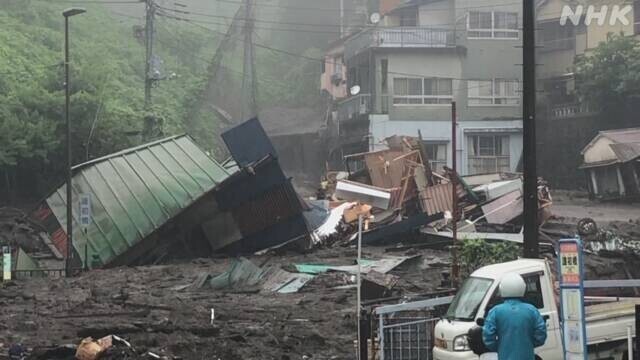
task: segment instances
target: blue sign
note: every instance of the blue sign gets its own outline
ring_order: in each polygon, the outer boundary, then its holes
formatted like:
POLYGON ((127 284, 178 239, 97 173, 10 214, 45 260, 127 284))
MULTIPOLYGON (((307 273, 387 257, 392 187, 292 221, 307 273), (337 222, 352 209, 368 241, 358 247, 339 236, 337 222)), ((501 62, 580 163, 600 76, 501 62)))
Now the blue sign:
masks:
POLYGON ((91 223, 92 214, 91 207, 91 194, 80 194, 79 209, 80 215, 79 217, 80 221, 80 225, 86 229, 91 223))
POLYGON ((559 241, 559 247, 558 252, 559 258, 558 275, 560 287, 562 324, 563 335, 564 357, 565 360, 587 360, 587 343, 585 321, 584 298, 584 289, 583 285, 584 277, 584 270, 582 244, 579 239, 568 239, 559 241))

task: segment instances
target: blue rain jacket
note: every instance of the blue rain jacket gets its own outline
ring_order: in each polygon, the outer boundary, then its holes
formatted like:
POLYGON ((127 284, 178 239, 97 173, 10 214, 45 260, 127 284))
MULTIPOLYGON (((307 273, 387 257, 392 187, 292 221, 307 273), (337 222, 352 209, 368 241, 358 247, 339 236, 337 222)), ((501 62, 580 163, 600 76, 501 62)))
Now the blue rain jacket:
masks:
POLYGON ((498 360, 534 360, 534 348, 544 345, 547 337, 546 323, 539 312, 534 306, 517 299, 506 299, 503 303, 496 306, 491 309, 485 321, 483 328, 483 341, 487 348, 494 352, 498 352, 498 360))

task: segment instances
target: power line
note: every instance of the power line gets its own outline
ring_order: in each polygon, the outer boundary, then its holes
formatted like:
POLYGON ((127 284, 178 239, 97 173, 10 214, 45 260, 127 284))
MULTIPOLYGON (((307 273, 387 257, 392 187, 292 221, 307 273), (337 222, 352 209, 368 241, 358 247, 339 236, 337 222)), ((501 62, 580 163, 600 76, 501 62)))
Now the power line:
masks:
MULTIPOLYGON (((295 32, 312 33, 340 34, 339 31, 311 30, 307 29, 282 28, 268 27, 264 27, 254 26, 254 29, 262 30, 275 31, 295 32)), ((228 24, 221 23, 217 22, 207 21, 181 17, 165 13, 164 11, 160 11, 158 15, 177 20, 203 24, 224 26, 228 26, 228 24)), ((205 27, 205 29, 212 30, 212 29, 205 27)))
MULTIPOLYGON (((337 8, 334 9, 326 8, 304 7, 286 6, 271 4, 256 4, 256 6, 263 7, 267 7, 283 9, 301 10, 314 11, 325 11, 336 12, 341 11, 337 8)), ((508 6, 521 5, 521 2, 513 2, 509 3, 498 4, 488 5, 483 5, 462 7, 458 7, 455 9, 467 9, 486 8, 490 8, 504 6, 508 6)), ((239 1, 227 0, 216 0, 214 1, 225 3, 236 4, 240 5, 243 3, 239 1)), ((451 8, 437 8, 431 9, 430 7, 429 11, 451 11, 451 8)), ((358 13, 358 10, 343 10, 346 12, 353 12, 358 13)))
MULTIPOLYGON (((241 21, 247 21, 271 24, 286 25, 304 26, 317 27, 328 27, 335 28, 341 26, 338 24, 323 24, 311 23, 290 22, 270 20, 253 19, 249 19, 245 18, 237 18, 236 20, 241 21)), ((187 15, 204 16, 202 17, 219 18, 229 20, 233 20, 233 17, 222 15, 218 15, 191 11, 174 9, 171 9, 158 5, 158 9, 159 8, 165 11, 169 11, 181 14, 187 15)))
MULTIPOLYGON (((288 55, 294 57, 301 58, 307 60, 321 63, 336 64, 336 62, 326 61, 325 60, 294 53, 284 50, 267 46, 262 44, 253 43, 254 46, 270 50, 271 51, 288 55)), ((387 74, 418 78, 428 78, 430 75, 422 74, 409 73, 394 71, 387 71, 387 74)), ((468 86, 462 87, 457 87, 456 90, 466 90, 486 87, 486 85, 468 86)), ((447 77, 447 79, 462 81, 477 81, 477 78, 463 78, 447 77)), ((225 34, 197 24, 191 23, 193 25, 204 29, 214 33, 225 34)), ((230 39, 236 41, 244 42, 244 39, 235 38, 231 37, 230 39)), ((227 67, 220 66, 232 72, 239 72, 227 67)), ((518 79, 505 79, 516 81, 520 84, 522 82, 518 79)), ((208 62, 210 60, 202 60, 208 62)), ((282 80, 274 80, 278 82, 282 80)))
POLYGON ((51 3, 62 3, 85 4, 139 4, 144 2, 144 0, 102 0, 104 1, 98 0, 37 0, 39 1, 51 3))

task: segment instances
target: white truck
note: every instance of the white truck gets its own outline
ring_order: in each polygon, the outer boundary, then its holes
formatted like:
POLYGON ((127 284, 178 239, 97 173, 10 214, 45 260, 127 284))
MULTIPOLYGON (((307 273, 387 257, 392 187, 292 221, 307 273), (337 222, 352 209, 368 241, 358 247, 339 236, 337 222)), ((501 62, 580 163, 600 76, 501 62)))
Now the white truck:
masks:
MULTIPOLYGON (((554 276, 545 260, 523 259, 514 261, 486 266, 475 271, 463 284, 450 305, 445 317, 435 324, 433 356, 433 360, 477 360, 478 356, 470 350, 467 335, 468 331, 481 319, 485 317, 492 306, 500 302, 498 287, 500 279, 505 273, 514 272, 520 274, 527 284, 525 299, 537 307, 547 323, 548 336, 545 345, 536 349, 536 355, 543 360, 564 360, 563 352, 560 321, 558 309, 558 295, 556 291, 554 276)), ((615 299, 607 298, 585 298, 586 327, 589 359, 626 360, 628 351, 628 331, 631 326, 632 336, 635 336, 635 304, 640 302, 640 298, 615 299)))

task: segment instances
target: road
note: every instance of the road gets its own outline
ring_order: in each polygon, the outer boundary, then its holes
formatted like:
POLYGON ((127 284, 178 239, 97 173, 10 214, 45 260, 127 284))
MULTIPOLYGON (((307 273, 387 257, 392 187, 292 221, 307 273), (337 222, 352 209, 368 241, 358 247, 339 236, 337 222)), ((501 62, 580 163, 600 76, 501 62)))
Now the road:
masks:
POLYGON ((640 221, 640 204, 627 204, 587 202, 575 204, 559 202, 554 202, 552 210, 554 214, 559 217, 570 218, 584 218, 588 217, 594 219, 597 223, 616 221, 620 221, 625 222, 630 220, 635 221, 640 221))

